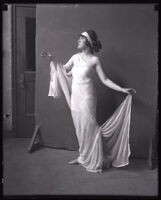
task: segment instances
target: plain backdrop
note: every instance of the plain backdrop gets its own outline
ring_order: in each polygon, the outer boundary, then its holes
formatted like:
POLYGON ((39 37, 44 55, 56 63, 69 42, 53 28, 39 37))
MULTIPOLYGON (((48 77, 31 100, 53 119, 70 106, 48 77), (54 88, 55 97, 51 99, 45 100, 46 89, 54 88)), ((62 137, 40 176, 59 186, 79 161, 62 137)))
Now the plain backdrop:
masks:
MULTIPOLYGON (((77 52, 77 41, 79 34, 83 31, 90 29, 95 30, 102 44, 102 49, 98 54, 103 63, 103 68, 108 77, 113 81, 123 87, 130 87, 135 88, 137 92, 133 97, 130 136, 131 155, 134 157, 146 158, 148 154, 149 145, 152 135, 156 130, 157 97, 158 91, 157 87, 158 81, 157 50, 158 38, 158 17, 153 4, 37 4, 36 9, 36 124, 40 126, 40 130, 43 138, 44 144, 58 148, 65 148, 71 150, 78 150, 78 145, 72 120, 70 111, 63 94, 59 100, 48 96, 50 77, 50 69, 48 59, 40 57, 40 51, 48 51, 54 54, 56 59, 65 64, 73 54, 77 52)), ((124 99, 126 95, 110 89, 104 86, 96 75, 95 80, 98 98, 97 120, 100 125, 111 115, 124 99)))

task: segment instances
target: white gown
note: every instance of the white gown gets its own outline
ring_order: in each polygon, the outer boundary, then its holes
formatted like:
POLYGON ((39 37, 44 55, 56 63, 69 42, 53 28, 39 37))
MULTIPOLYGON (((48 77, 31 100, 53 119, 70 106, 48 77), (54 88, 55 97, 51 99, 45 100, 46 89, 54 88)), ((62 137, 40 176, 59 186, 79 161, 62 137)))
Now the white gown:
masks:
POLYGON ((79 154, 78 161, 87 171, 94 172, 102 172, 103 167, 108 167, 111 165, 115 167, 121 167, 129 164, 130 149, 129 140, 130 119, 131 115, 131 110, 132 96, 128 95, 119 107, 115 111, 110 118, 109 117, 103 125, 99 126, 96 120, 96 112, 97 98, 95 88, 93 83, 92 76, 94 68, 88 66, 86 62, 81 58, 80 54, 75 54, 74 65, 72 69, 72 79, 67 76, 64 68, 60 63, 55 66, 54 62, 50 62, 51 72, 51 76, 50 83, 49 92, 48 96, 59 97, 60 95, 60 87, 62 88, 68 104, 71 110, 71 113, 76 132, 77 137, 79 145, 79 154))

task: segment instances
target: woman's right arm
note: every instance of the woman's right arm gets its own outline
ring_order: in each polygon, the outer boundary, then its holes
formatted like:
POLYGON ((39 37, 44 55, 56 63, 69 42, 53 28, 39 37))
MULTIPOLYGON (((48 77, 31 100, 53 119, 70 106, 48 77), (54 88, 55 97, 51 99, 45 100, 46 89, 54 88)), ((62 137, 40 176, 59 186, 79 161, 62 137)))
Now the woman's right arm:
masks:
POLYGON ((72 68, 74 64, 74 55, 73 55, 66 64, 63 65, 63 66, 66 70, 67 72, 71 71, 72 68))
MULTIPOLYGON (((71 75, 71 70, 74 64, 74 55, 68 60, 69 61, 65 64, 60 63, 63 68, 65 69, 65 72, 67 76, 71 76, 72 74, 71 75)), ((53 58, 52 56, 50 59, 50 64, 51 62, 50 66, 52 66, 51 64, 52 64, 53 62, 55 67, 57 62, 58 64, 59 62, 54 59, 53 58)), ((52 67, 51 68, 51 74, 52 72, 52 67)))

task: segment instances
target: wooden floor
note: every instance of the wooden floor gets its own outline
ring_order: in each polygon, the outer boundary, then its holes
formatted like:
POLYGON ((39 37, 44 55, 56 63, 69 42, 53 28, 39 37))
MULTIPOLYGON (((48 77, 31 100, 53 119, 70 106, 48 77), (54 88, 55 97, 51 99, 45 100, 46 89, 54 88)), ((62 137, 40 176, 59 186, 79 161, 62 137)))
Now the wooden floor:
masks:
POLYGON ((3 159, 4 163, 3 174, 3 194, 6 195, 73 195, 113 195, 156 196, 158 193, 158 173, 157 169, 151 170, 148 167, 148 161, 140 159, 130 159, 130 163, 128 166, 121 168, 111 168, 100 174, 88 172, 82 166, 78 165, 74 166, 68 165, 68 161, 72 160, 78 156, 78 152, 72 151, 62 150, 47 148, 42 148, 30 154, 27 150, 30 140, 28 139, 8 139, 3 142, 3 159))

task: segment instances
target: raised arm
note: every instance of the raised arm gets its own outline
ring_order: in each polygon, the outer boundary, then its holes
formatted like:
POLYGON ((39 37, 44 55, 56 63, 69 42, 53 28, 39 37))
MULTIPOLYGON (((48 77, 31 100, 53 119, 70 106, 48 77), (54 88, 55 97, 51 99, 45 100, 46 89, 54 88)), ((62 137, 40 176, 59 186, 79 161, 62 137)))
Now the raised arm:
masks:
MULTIPOLYGON (((42 52, 39 54, 43 57, 48 57, 50 61, 50 62, 57 63, 58 61, 56 59, 51 53, 47 52, 42 52)), ((64 64, 61 65, 67 70, 65 71, 70 71, 72 69, 73 65, 73 63, 74 55, 73 55, 66 64, 62 65, 64 64)))
POLYGON ((73 66, 74 62, 74 54, 68 61, 67 63, 62 66, 66 69, 67 72, 71 70, 73 66))
POLYGON ((118 85, 112 81, 108 78, 107 77, 102 68, 102 64, 99 58, 96 58, 96 71, 98 75, 98 76, 103 84, 112 89, 117 91, 130 94, 132 91, 135 92, 136 92, 134 89, 130 88, 123 88, 118 85))

